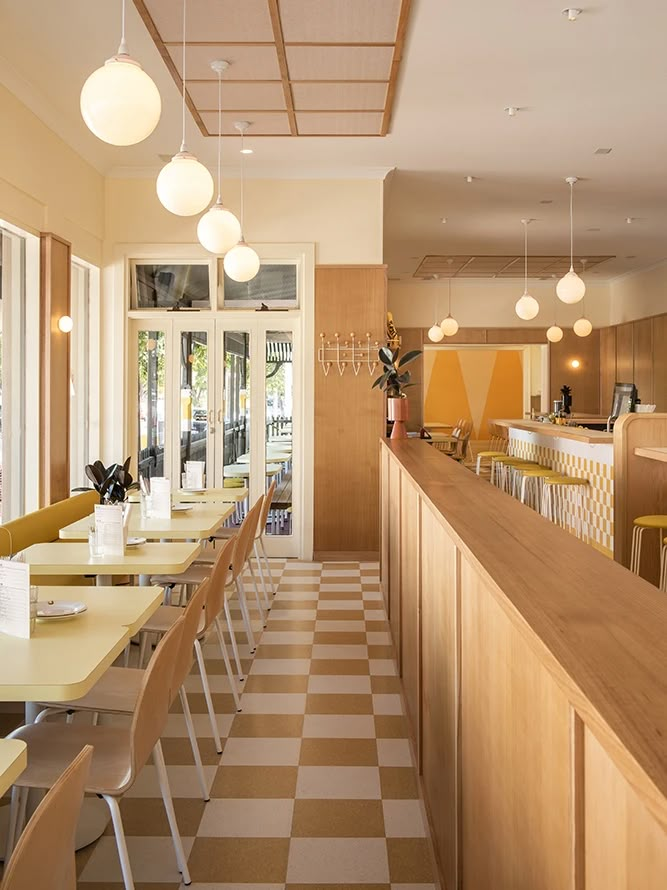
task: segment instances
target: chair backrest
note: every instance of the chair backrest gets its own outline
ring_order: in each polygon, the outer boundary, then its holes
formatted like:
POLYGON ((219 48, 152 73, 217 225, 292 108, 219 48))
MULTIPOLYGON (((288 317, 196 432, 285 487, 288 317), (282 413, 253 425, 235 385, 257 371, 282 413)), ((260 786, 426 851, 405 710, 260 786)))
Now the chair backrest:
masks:
POLYGON ((264 498, 262 509, 260 513, 259 519, 255 536, 255 540, 259 539, 265 532, 268 515, 276 488, 276 482, 274 478, 264 498))
POLYGON ((172 701, 177 694, 192 666, 194 658, 194 642, 199 630, 203 611, 206 603, 211 581, 210 577, 202 582, 192 596, 183 612, 183 625, 180 649, 173 668, 172 693, 172 701))
POLYGON ((225 588, 230 579, 230 571, 238 538, 238 534, 226 540, 215 562, 210 576, 205 605, 205 629, 209 628, 215 619, 220 613, 223 607, 224 601, 225 588))
POLYGON ((93 747, 89 745, 84 747, 51 788, 38 806, 21 836, 7 865, 1 885, 2 890, 25 890, 32 887, 41 890, 76 890, 75 835, 86 782, 93 753, 93 747))
POLYGON ((139 772, 146 763, 153 749, 164 729, 170 704, 179 687, 173 688, 174 667, 178 658, 185 617, 181 617, 161 639, 144 673, 133 716, 130 732, 130 768, 124 788, 129 788, 139 772))
POLYGON ((258 515, 262 508, 264 496, 261 496, 254 505, 248 512, 238 532, 232 563, 232 579, 236 580, 241 574, 252 548, 255 536, 255 532, 257 525, 258 515))

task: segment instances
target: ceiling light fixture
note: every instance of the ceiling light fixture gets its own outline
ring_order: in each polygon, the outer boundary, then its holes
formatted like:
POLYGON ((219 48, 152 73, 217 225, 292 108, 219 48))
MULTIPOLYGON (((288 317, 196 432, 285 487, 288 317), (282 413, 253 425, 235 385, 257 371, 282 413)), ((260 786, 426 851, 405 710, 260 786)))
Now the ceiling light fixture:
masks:
POLYGON ((447 217, 442 217, 440 221, 442 224, 446 224, 448 220, 447 217))
POLYGON ((509 115, 507 116, 512 117, 516 116, 516 115, 519 110, 519 108, 514 106, 508 106, 503 109, 509 115))
POLYGON ((626 217, 625 221, 627 225, 628 224, 632 224, 634 222, 635 218, 631 217, 626 217))
POLYGON ((211 62, 211 68, 218 74, 218 123, 217 168, 218 193, 216 202, 200 219, 197 228, 198 239, 205 249, 216 255, 223 255, 239 241, 241 234, 241 226, 236 216, 223 205, 221 195, 222 124, 222 76, 229 66, 229 62, 222 60, 211 62))
POLYGON ((214 192, 213 178, 207 168, 197 160, 195 156, 186 149, 186 13, 187 0, 183 1, 182 90, 182 143, 179 151, 159 173, 156 185, 159 200, 168 211, 180 216, 190 216, 201 212, 210 202, 214 192))
POLYGON ((547 338, 550 342, 555 343, 561 341, 563 338, 563 330, 556 323, 548 328, 546 335, 547 338))
POLYGON ((223 264, 226 274, 236 282, 248 282, 256 276, 260 267, 260 259, 256 251, 244 241, 244 208, 245 186, 245 170, 244 135, 251 123, 247 121, 236 121, 234 125, 241 135, 241 205, 240 220, 241 232, 238 243, 225 255, 223 264))
POLYGON ((572 22, 576 21, 583 10, 580 8, 566 8, 561 11, 563 16, 567 17, 568 21, 572 22))
POLYGON ((471 183, 474 181, 474 177, 471 175, 467 175, 465 178, 466 182, 470 184, 471 183))
MULTIPOLYGON (((573 330, 576 335, 583 338, 589 336, 593 329, 593 326, 589 319, 585 317, 585 300, 582 300, 582 316, 573 324, 573 330)), ((587 261, 586 259, 582 259, 582 275, 585 273, 587 261)))
POLYGON ((559 280, 556 286, 556 292, 559 299, 566 304, 573 304, 578 302, 583 299, 586 289, 584 283, 574 270, 573 259, 573 189, 577 181, 577 177, 567 177, 565 181, 570 185, 570 248, 571 264, 569 272, 559 280))
POLYGON ((121 39, 117 54, 106 60, 103 66, 94 71, 86 80, 80 93, 80 110, 86 125, 97 138, 109 144, 123 146, 137 144, 149 136, 155 128, 161 116, 161 100, 159 92, 154 82, 137 61, 130 57, 125 39, 125 0, 123 0, 121 18, 121 39))
POLYGON ((453 336, 459 331, 459 325, 455 318, 452 317, 451 312, 451 276, 448 279, 448 315, 441 321, 440 328, 445 336, 453 336))
POLYGON ((537 300, 528 293, 528 226, 532 220, 522 218, 521 222, 524 227, 524 292, 515 305, 515 311, 518 317, 523 320, 531 320, 537 316, 539 312, 539 304, 537 300))

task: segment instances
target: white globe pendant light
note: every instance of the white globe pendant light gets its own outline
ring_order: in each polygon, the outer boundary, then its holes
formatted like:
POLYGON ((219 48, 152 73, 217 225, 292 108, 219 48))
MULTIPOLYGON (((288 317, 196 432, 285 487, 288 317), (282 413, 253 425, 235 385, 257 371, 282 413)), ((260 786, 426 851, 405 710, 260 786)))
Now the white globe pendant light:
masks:
POLYGON ((222 75, 229 66, 229 62, 222 60, 211 62, 211 67, 218 75, 218 146, 217 167, 218 193, 216 202, 200 219, 197 228, 198 239, 205 249, 216 255, 223 255, 237 243, 241 236, 241 228, 237 217, 223 205, 221 197, 221 158, 222 136, 222 75))
POLYGON ((574 333, 581 338, 589 336, 593 329, 592 323, 587 318, 583 317, 574 322, 573 328, 574 333))
POLYGON ((560 342, 563 338, 563 330, 556 324, 549 327, 546 333, 546 337, 550 342, 555 343, 560 342))
MULTIPOLYGON (((438 294, 436 289, 435 296, 434 315, 436 319, 431 327, 428 331, 428 337, 431 342, 437 343, 442 341, 445 335, 437 321, 438 311, 438 294)), ((437 280, 438 276, 433 274, 432 279, 437 280)))
POLYGON ((185 60, 186 54, 186 4, 187 0, 183 0, 183 39, 182 62, 182 143, 179 151, 158 175, 156 186, 158 198, 165 208, 175 215, 190 216, 200 212, 210 203, 214 190, 213 178, 208 170, 186 147, 186 106, 185 102, 186 76, 185 60))
POLYGON ((121 39, 117 54, 106 61, 104 65, 93 72, 84 83, 80 96, 80 110, 85 123, 95 136, 106 143, 119 146, 126 146, 140 143, 153 132, 161 116, 161 98, 155 83, 136 60, 129 55, 125 37, 125 0, 122 1, 121 39))
POLYGON ((577 181, 577 177, 567 177, 566 180, 570 187, 570 246, 571 264, 569 272, 559 280, 556 286, 556 292, 559 299, 566 304, 574 304, 583 299, 586 290, 584 282, 574 270, 573 257, 573 188, 577 181))
POLYGON ((245 167, 244 134, 250 125, 249 121, 236 121, 235 126, 241 135, 241 233, 238 243, 227 252, 223 261, 224 272, 233 280, 239 282, 248 282, 256 276, 260 268, 260 259, 256 251, 246 243, 243 235, 244 217, 245 167))
POLYGON ((521 222, 524 227, 524 293, 516 303, 515 308, 516 315, 523 320, 531 320, 537 316, 540 308, 537 300, 528 293, 528 226, 532 220, 522 218, 521 222))

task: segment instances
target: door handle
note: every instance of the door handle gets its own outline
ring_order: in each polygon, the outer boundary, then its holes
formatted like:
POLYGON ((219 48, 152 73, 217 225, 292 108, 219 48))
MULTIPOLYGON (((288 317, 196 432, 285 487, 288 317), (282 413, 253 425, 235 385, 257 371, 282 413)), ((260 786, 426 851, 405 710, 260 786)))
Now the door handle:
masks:
POLYGON ((214 419, 214 409, 210 409, 208 413, 209 427, 209 433, 212 434, 215 432, 214 419))
POLYGON ((224 419, 223 414, 223 408, 219 408, 218 411, 217 420, 218 418, 218 423, 222 424, 224 419))

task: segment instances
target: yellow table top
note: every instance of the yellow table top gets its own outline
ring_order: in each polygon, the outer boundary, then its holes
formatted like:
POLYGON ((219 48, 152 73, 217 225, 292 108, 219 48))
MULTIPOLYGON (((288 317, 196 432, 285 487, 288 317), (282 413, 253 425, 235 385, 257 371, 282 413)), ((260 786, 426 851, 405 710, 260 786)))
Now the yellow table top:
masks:
MULTIPOLYGON (((193 492, 181 489, 172 491, 172 501, 178 503, 209 503, 213 502, 230 503, 235 503, 244 501, 248 496, 248 488, 244 486, 236 488, 211 488, 201 492, 193 492)), ((135 503, 139 501, 139 492, 133 492, 128 497, 128 501, 135 503)))
MULTIPOLYGON (((174 540, 182 540, 207 538, 216 531, 234 511, 234 507, 230 504, 213 507, 202 504, 192 506, 190 511, 172 513, 171 518, 156 519, 158 518, 142 519, 138 505, 131 506, 128 530, 130 536, 144 537, 150 540, 166 538, 174 540)), ((62 540, 87 540, 89 527, 94 523, 94 514, 63 527, 58 534, 62 540)))
POLYGON ((0 739, 0 795, 4 794, 12 785, 27 765, 27 746, 25 742, 17 739, 0 739))
POLYGON ((183 572, 189 567, 201 550, 200 543, 148 543, 127 549, 124 556, 105 556, 91 559, 88 542, 59 542, 34 544, 22 551, 23 560, 30 564, 31 576, 72 574, 92 575, 160 574, 177 574, 183 572))
POLYGON ((95 588, 46 586, 38 590, 39 599, 63 599, 84 601, 89 609, 75 618, 64 620, 37 621, 34 635, 28 640, 0 634, 0 701, 37 701, 42 700, 69 701, 84 695, 123 651, 130 639, 163 601, 163 590, 156 587, 103 587, 95 588))

